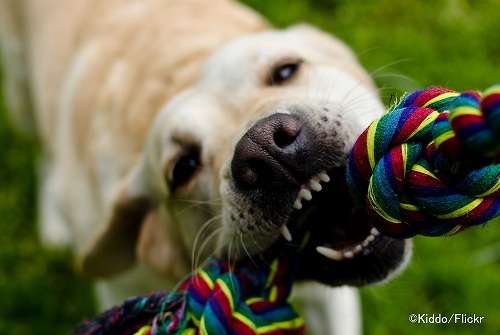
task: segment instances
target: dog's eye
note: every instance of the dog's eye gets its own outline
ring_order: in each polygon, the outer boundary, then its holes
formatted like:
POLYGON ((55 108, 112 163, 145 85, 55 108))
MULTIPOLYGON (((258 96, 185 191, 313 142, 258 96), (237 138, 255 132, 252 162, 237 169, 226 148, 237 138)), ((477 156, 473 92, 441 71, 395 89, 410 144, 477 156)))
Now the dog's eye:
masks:
POLYGON ((175 189, 180 186, 188 182, 198 169, 200 166, 200 158, 198 152, 189 152, 179 157, 179 158, 173 167, 170 176, 170 184, 172 189, 175 189))
POLYGON ((288 62, 279 65, 274 68, 268 81, 269 85, 280 85, 294 76, 297 72, 300 66, 300 62, 296 61, 294 62, 288 62))

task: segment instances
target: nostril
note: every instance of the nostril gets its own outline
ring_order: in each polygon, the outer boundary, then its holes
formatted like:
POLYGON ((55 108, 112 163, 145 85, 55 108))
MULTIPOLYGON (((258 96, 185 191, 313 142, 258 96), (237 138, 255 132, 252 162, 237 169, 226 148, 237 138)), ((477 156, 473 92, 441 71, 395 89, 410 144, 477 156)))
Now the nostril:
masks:
POLYGON ((252 186, 259 182, 265 182, 266 177, 269 173, 269 164, 263 160, 257 159, 250 159, 247 164, 247 167, 244 172, 245 174, 244 178, 247 185, 252 186))
POLYGON ((256 171, 249 166, 247 166, 247 167, 240 170, 238 174, 236 174, 235 179, 238 180, 241 185, 246 185, 247 187, 251 187, 256 184, 258 179, 258 175, 256 171))
POLYGON ((283 129, 278 129, 280 130, 276 131, 273 137, 275 143, 278 147, 283 149, 291 144, 296 140, 298 133, 290 133, 283 129))
POLYGON ((232 166, 235 179, 241 186, 252 188, 266 183, 272 183, 275 175, 278 164, 272 158, 263 156, 248 159, 248 160, 239 164, 235 162, 232 166))
POLYGON ((278 147, 282 149, 294 143, 301 130, 301 125, 299 121, 294 119, 290 118, 276 127, 273 137, 274 142, 278 147))

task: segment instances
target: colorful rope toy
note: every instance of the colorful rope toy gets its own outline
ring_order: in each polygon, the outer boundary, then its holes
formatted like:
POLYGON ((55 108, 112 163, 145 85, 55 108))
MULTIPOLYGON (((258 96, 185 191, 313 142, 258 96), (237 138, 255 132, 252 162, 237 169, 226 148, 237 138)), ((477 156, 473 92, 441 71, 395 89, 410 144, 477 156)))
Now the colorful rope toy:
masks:
MULTIPOLYGON (((500 127, 500 84, 487 90, 482 98, 478 92, 457 93, 443 88, 432 88, 410 94, 367 129, 356 142, 348 161, 347 182, 359 205, 365 207, 375 226, 381 233, 398 238, 406 238, 419 234, 429 236, 452 234, 470 226, 483 224, 500 214, 500 127)), ((171 293, 164 291, 133 298, 91 320, 84 321, 76 327, 73 334, 84 335, 119 334, 129 335, 172 334, 186 335, 203 334, 211 335, 238 334, 300 335, 304 333, 304 323, 287 301, 298 264, 299 251, 279 244, 260 258, 245 259, 231 267, 220 259, 208 259, 198 270, 182 281, 171 293)))
POLYGON ((123 305, 115 307, 92 320, 83 321, 75 330, 73 334, 100 335, 124 335, 177 334, 181 335, 208 334, 212 335, 237 334, 247 335, 262 334, 276 335, 280 334, 295 335, 304 334, 304 322, 287 301, 298 262, 292 258, 283 256, 270 261, 263 258, 258 259, 246 259, 231 269, 226 262, 213 258, 209 259, 190 276, 181 282, 171 293, 164 291, 129 299, 123 305))
POLYGON ((428 236, 451 235, 471 226, 485 224, 500 214, 500 112, 500 85, 496 85, 485 91, 483 96, 477 92, 465 92, 461 94, 443 88, 432 88, 415 92, 405 97, 385 115, 371 124, 359 138, 352 151, 348 161, 347 183, 358 204, 365 207, 376 228, 382 233, 395 238, 407 238, 418 234, 428 236))

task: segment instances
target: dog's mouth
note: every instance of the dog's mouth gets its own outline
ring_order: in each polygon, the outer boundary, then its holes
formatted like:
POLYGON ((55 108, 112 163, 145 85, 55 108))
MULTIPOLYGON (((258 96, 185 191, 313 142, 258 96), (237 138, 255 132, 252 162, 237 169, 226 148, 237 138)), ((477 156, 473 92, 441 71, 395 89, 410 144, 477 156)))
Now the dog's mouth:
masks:
POLYGON ((336 120, 329 114, 318 116, 319 120, 325 122, 324 126, 294 114, 274 114, 257 122, 237 143, 231 166, 232 179, 229 185, 229 198, 233 205, 227 207, 226 222, 234 246, 244 251, 241 256, 264 253, 274 245, 278 247, 284 244, 303 258, 299 270, 298 278, 318 280, 333 285, 351 284, 360 286, 372 282, 383 280, 403 263, 407 250, 405 241, 395 240, 379 233, 362 210, 355 208, 346 185, 346 167, 341 165, 346 159, 350 134, 341 125, 340 119, 336 120))
POLYGON ((345 167, 333 169, 329 174, 321 173, 302 185, 293 206, 296 211, 292 216, 290 222, 280 228, 283 237, 290 242, 294 240, 290 230, 303 231, 307 234, 306 238, 310 239, 312 235, 319 244, 315 249, 322 255, 332 260, 339 261, 349 260, 366 251, 380 234, 362 213, 360 209, 355 209, 348 195, 345 182, 345 167))
POLYGON ((332 285, 340 285, 347 284, 361 286, 384 280, 403 263, 406 257, 408 247, 405 241, 392 239, 379 233, 361 208, 355 208, 349 193, 345 180, 345 166, 330 170, 328 174, 322 173, 303 184, 293 205, 294 211, 287 223, 280 228, 283 239, 292 244, 301 245, 301 252, 304 258, 298 275, 298 279, 314 279, 332 285))

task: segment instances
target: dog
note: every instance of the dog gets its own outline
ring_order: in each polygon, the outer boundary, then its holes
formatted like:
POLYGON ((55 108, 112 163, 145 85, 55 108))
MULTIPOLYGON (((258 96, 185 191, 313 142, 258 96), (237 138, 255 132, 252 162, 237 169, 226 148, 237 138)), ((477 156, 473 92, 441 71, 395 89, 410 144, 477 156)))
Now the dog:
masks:
POLYGON ((0 0, 0 34, 4 63, 6 96, 13 119, 29 133, 36 134, 42 144, 40 199, 40 236, 47 245, 70 246, 75 250, 78 271, 96 278, 96 292, 101 309, 122 302, 127 296, 169 288, 210 254, 232 260, 258 255, 281 239, 293 242, 297 222, 308 225, 311 231, 293 293, 311 334, 354 334, 360 332, 356 290, 330 287, 361 286, 388 281, 403 270, 411 256, 411 241, 395 240, 379 234, 362 213, 353 212, 343 177, 345 163, 355 139, 371 121, 382 114, 384 109, 373 81, 344 42, 313 27, 302 24, 278 31, 252 10, 229 0, 111 0, 39 1, 0 0))

